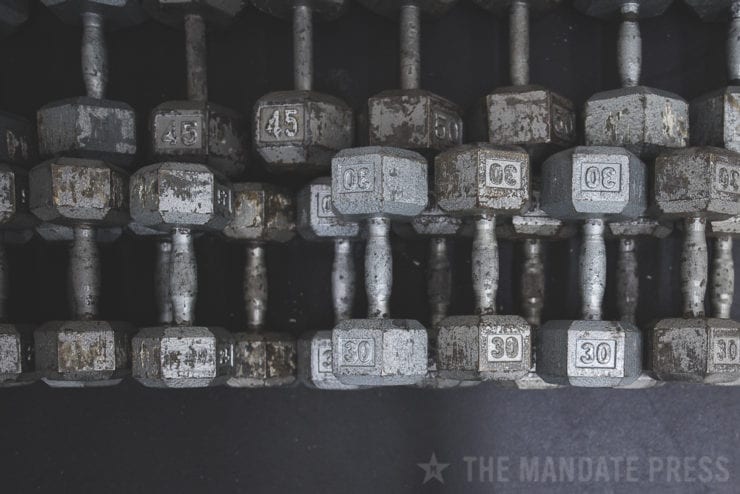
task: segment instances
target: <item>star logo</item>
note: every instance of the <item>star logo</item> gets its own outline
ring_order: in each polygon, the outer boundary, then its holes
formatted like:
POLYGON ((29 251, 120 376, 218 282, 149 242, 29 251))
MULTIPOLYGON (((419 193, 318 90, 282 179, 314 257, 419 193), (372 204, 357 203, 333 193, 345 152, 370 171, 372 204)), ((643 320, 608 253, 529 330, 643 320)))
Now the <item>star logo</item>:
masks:
POLYGON ((418 467, 424 470, 424 478, 421 484, 425 484, 431 480, 434 479, 444 484, 444 480, 442 476, 442 472, 449 467, 450 463, 440 463, 437 459, 436 454, 433 452, 428 463, 417 463, 418 467))

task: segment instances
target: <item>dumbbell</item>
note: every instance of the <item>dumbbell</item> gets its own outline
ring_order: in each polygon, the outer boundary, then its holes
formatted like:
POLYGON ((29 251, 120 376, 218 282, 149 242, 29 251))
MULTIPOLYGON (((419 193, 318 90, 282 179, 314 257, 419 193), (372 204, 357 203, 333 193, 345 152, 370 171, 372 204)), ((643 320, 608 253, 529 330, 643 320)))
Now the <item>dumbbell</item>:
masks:
POLYGON ((227 0, 219 2, 174 2, 166 0, 143 0, 144 7, 153 18, 165 24, 184 28, 187 69, 187 100, 166 102, 159 105, 152 111, 150 118, 151 146, 154 159, 161 161, 172 160, 203 164, 231 179, 241 176, 247 165, 247 135, 244 118, 237 112, 208 100, 206 24, 223 29, 232 23, 243 8, 242 0, 227 0))
POLYGON ((644 213, 647 203, 646 165, 625 148, 598 146, 574 147, 553 155, 544 162, 542 173, 542 208, 551 216, 568 221, 583 220, 580 262, 581 320, 550 320, 540 328, 536 370, 545 381, 558 384, 591 387, 613 387, 629 385, 638 379, 642 372, 642 339, 637 327, 625 321, 606 321, 602 319, 602 305, 606 282, 606 253, 604 239, 607 219, 636 218, 644 213))
POLYGON ((521 316, 496 315, 496 296, 498 285, 498 246, 496 238, 496 215, 520 213, 526 207, 530 197, 530 175, 529 156, 523 148, 495 146, 486 142, 456 147, 440 154, 435 161, 435 193, 441 208, 449 213, 469 218, 475 225, 472 255, 472 278, 476 302, 475 315, 451 316, 439 322, 437 340, 437 369, 441 377, 465 381, 490 380, 510 384, 527 374, 532 366, 531 349, 531 328, 521 316))
MULTIPOLYGON (((331 177, 321 177, 302 188, 297 197, 297 229, 303 238, 310 241, 332 241, 334 246, 334 257, 331 278, 333 307, 335 324, 352 317, 355 294, 356 278, 353 250, 353 242, 357 240, 360 230, 360 223, 344 220, 337 216, 332 205, 331 177)), ((310 331, 298 340, 298 376, 305 385, 319 389, 332 389, 339 390, 355 389, 359 387, 342 383, 332 374, 332 336, 330 330, 310 331)))
POLYGON ((265 183, 238 183, 233 185, 234 193, 234 216, 223 232, 225 237, 245 243, 245 267, 243 283, 247 330, 234 333, 233 373, 225 384, 232 387, 273 387, 293 384, 296 379, 296 341, 291 335, 266 330, 266 320, 268 300, 268 282, 265 244, 273 242, 287 243, 295 234, 295 206, 290 193, 280 188, 265 183))
POLYGON ((363 220, 366 238, 365 253, 365 287, 368 300, 368 319, 349 319, 339 322, 332 331, 332 363, 334 376, 344 384, 367 386, 414 385, 426 376, 428 361, 428 337, 426 329, 416 320, 388 319, 392 284, 392 255, 389 238, 392 219, 407 219, 419 214, 427 205, 427 162, 420 154, 403 149, 386 147, 365 147, 339 151, 332 161, 332 203, 339 216, 351 220, 363 220))
MULTIPOLYGON (((5 243, 24 243, 31 239, 33 229, 37 222, 36 218, 29 213, 28 196, 28 177, 26 168, 35 161, 35 138, 30 122, 24 118, 0 111, 0 204, 0 387, 11 386, 32 383, 37 377, 34 371, 33 339, 32 335, 33 327, 29 325, 8 323, 7 300, 9 295, 8 260, 4 247, 5 243)), ((13 1, 4 6, 0 11, 0 34, 8 35, 28 18, 28 3, 24 1, 13 1)))
POLYGON ((48 385, 63 387, 101 386, 116 384, 129 373, 129 339, 133 328, 129 323, 98 320, 101 281, 99 253, 95 233, 101 228, 112 227, 110 235, 114 239, 128 220, 128 176, 119 166, 129 167, 133 164, 137 151, 134 109, 126 104, 106 99, 108 56, 105 43, 105 26, 126 27, 140 23, 145 17, 138 3, 131 1, 112 4, 100 1, 79 2, 69 0, 44 2, 63 22, 82 25, 82 73, 87 96, 54 102, 41 108, 37 114, 39 153, 48 160, 34 167, 29 173, 30 211, 43 222, 38 231, 47 240, 72 240, 69 261, 70 304, 73 320, 47 322, 34 332, 36 367, 42 378, 48 385))
POLYGON ((459 107, 448 100, 430 92, 420 89, 421 69, 420 39, 421 31, 421 12, 437 17, 444 15, 458 0, 410 0, 402 2, 391 0, 359 0, 363 5, 373 12, 391 17, 399 14, 400 42, 400 75, 401 89, 382 92, 368 99, 367 132, 360 139, 372 146, 388 146, 415 150, 430 158, 438 152, 462 143, 463 124, 459 107))
POLYGON ((353 111, 345 102, 336 97, 313 91, 313 17, 332 21, 344 13, 348 2, 344 0, 252 0, 253 5, 266 13, 285 19, 292 19, 294 48, 293 57, 294 91, 272 92, 260 98, 254 106, 253 125, 255 149, 263 159, 268 170, 275 172, 290 171, 308 173, 324 172, 329 169, 332 156, 338 151, 352 146, 355 132, 353 111))
POLYGON ((658 379, 700 382, 716 384, 733 382, 740 377, 740 359, 737 349, 740 339, 740 324, 728 319, 706 318, 704 309, 707 283, 708 261, 706 234, 706 222, 721 220, 740 214, 740 191, 732 177, 740 175, 740 154, 726 149, 710 147, 698 147, 664 153, 657 158, 655 166, 655 200, 661 211, 669 217, 683 218, 684 241, 681 262, 681 291, 683 295, 683 318, 663 319, 656 324, 650 337, 651 370, 658 379))
POLYGON ((499 16, 509 16, 509 65, 511 86, 498 88, 484 97, 473 107, 468 120, 470 137, 475 140, 504 146, 517 145, 527 150, 533 163, 538 165, 546 156, 575 144, 577 138, 574 105, 570 100, 542 86, 530 84, 529 63, 530 15, 544 15, 560 5, 562 0, 473 0, 477 5, 499 16))
MULTIPOLYGON (((498 16, 509 16, 509 67, 511 86, 495 89, 474 105, 468 119, 469 135, 476 140, 504 146, 520 146, 528 151, 533 170, 538 170, 542 160, 550 154, 576 144, 576 130, 574 105, 570 100, 543 86, 531 84, 529 70, 530 15, 543 16, 561 4, 560 0, 474 0, 477 5, 498 16)), ((525 260, 522 272, 521 293, 525 318, 534 328, 539 327, 541 311, 544 304, 544 273, 542 240, 568 238, 574 231, 561 221, 549 217, 537 207, 539 188, 538 176, 534 176, 532 182, 532 204, 523 215, 515 215, 498 227, 502 238, 521 240, 525 260)), ((533 389, 553 387, 540 379, 535 372, 533 367, 529 373, 516 381, 519 387, 533 389)), ((536 332, 531 343, 536 346, 536 332)))

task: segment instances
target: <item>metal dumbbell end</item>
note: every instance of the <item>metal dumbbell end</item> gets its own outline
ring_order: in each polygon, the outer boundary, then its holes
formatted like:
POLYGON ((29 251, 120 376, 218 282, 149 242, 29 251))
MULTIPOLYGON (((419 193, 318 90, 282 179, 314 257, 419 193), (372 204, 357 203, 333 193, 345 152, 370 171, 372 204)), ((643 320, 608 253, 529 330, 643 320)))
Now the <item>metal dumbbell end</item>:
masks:
POLYGON ((729 319, 731 315, 731 309, 734 299, 734 274, 733 241, 732 236, 721 236, 715 239, 713 264, 712 273, 712 280, 711 301, 714 317, 725 319, 729 319))
POLYGON ((390 242, 390 219, 382 216, 376 216, 367 220, 367 236, 365 258, 365 285, 368 301, 368 318, 387 318, 390 311, 389 306, 392 289, 392 254, 390 242))
POLYGON ((74 228, 74 239, 70 249, 68 276, 70 284, 70 300, 73 316, 78 320, 88 320, 95 319, 98 313, 101 282, 99 251, 95 237, 95 229, 86 225, 81 225, 74 228))
POLYGON ((170 261, 170 283, 169 287, 172 305, 173 320, 176 325, 190 325, 194 321, 195 309, 198 287, 197 265, 193 243, 192 232, 187 228, 175 227, 172 231, 172 247, 170 261))
POLYGON ((529 44, 530 40, 529 27, 529 5, 527 1, 514 1, 511 5, 509 15, 509 35, 510 65, 510 75, 511 83, 516 86, 523 86, 529 84, 529 44))
POLYGON ((495 214, 485 214, 475 218, 475 233, 472 251, 472 273, 473 289, 476 299, 476 313, 480 315, 490 315, 496 313, 496 296, 498 285, 498 247, 495 229, 495 214))
POLYGON ((104 20, 100 13, 86 12, 81 15, 83 29, 81 51, 82 59, 82 74, 88 97, 99 99, 105 98, 108 79, 108 55, 105 41, 104 20))
POLYGON ((246 258, 243 284, 245 308, 247 319, 247 328, 256 331, 262 330, 264 326, 268 300, 268 287, 267 268, 265 258, 264 245, 257 243, 249 243, 245 248, 245 252, 246 258))
POLYGON ((622 87, 634 87, 639 85, 642 62, 642 43, 639 22, 639 10, 640 6, 638 2, 629 2, 622 5, 621 9, 622 21, 619 29, 618 40, 618 51, 617 56, 618 68, 622 87))
POLYGON ((706 219, 699 217, 689 217, 684 220, 684 237, 681 261, 681 287, 684 303, 684 317, 704 317, 704 301, 706 292, 708 265, 708 257, 706 236, 706 219))
POLYGON ((632 238, 619 238, 619 249, 617 262, 616 281, 616 290, 618 311, 620 315, 620 320, 634 324, 636 323, 636 313, 639 288, 639 280, 637 270, 636 241, 632 238))
POLYGON ((334 255, 332 271, 332 296, 335 320, 337 322, 350 318, 352 316, 356 283, 355 266, 352 250, 352 244, 351 240, 344 238, 334 239, 334 255))
POLYGON ((587 320, 602 320, 602 306, 606 283, 606 254, 604 237, 605 225, 604 219, 585 219, 583 226, 583 234, 581 246, 580 267, 580 283, 582 303, 582 319, 587 320))
POLYGON ((451 293, 451 275, 450 264, 448 256, 447 239, 440 237, 433 237, 429 242, 429 251, 427 279, 427 289, 430 308, 430 321, 433 328, 447 315, 450 303, 451 293))
POLYGON ((186 53, 187 75, 187 91, 188 99, 192 101, 206 102, 208 98, 207 79, 207 56, 206 27, 204 18, 199 13, 192 13, 184 16, 185 41, 186 53))
POLYGON ((538 328, 541 324, 541 315, 544 304, 545 278, 544 265, 542 255, 542 239, 525 239, 523 243, 524 259, 524 263, 521 278, 522 307, 525 318, 530 325, 538 328))
POLYGON ((170 283, 171 261, 172 243, 170 238, 159 238, 157 241, 157 247, 154 278, 155 276, 155 295, 157 312, 158 314, 157 319, 160 324, 169 324, 173 321, 172 301, 170 293, 170 283))

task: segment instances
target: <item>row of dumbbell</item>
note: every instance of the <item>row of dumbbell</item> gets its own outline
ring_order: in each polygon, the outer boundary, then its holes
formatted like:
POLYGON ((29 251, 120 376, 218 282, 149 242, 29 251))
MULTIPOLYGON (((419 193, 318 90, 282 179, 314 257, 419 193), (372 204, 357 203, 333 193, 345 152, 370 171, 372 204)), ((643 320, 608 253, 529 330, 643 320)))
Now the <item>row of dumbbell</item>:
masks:
MULTIPOLYGON (((489 144, 447 150, 437 163, 450 162, 446 183, 437 176, 436 199, 443 211, 427 205, 426 163, 422 157, 401 149, 345 150, 336 159, 345 167, 335 173, 330 209, 349 219, 367 218, 368 234, 366 277, 371 317, 386 316, 390 287, 390 252, 387 241, 390 218, 422 217, 412 225, 434 237, 444 236, 459 215, 475 217, 474 278, 480 315, 451 327, 437 325, 436 356, 429 366, 426 331, 411 320, 401 327, 382 320, 343 322, 332 337, 333 377, 350 386, 489 379, 516 382, 532 375, 531 329, 522 319, 493 317, 496 281, 495 215, 513 215, 511 231, 528 238, 528 248, 563 231, 562 222, 587 218, 583 268, 584 318, 598 319, 603 291, 603 232, 606 219, 632 219, 645 213, 645 165, 626 150, 581 148, 555 156, 543 170, 543 209, 552 216, 528 208, 530 193, 529 161, 537 162, 553 149, 575 143, 572 104, 546 90, 525 85, 496 92, 485 100, 482 119, 489 142, 524 147, 501 149, 489 144)), ((236 347, 209 336, 190 334, 196 284, 191 229, 218 230, 248 241, 247 309, 252 329, 262 328, 266 279, 260 243, 270 239, 248 228, 269 208, 279 208, 261 186, 246 183, 232 187, 197 160, 234 176, 234 152, 244 152, 234 139, 237 115, 205 103, 204 17, 189 10, 181 13, 187 30, 188 94, 198 103, 161 105, 152 117, 155 157, 178 160, 142 168, 131 178, 131 230, 141 233, 172 233, 172 250, 169 287, 175 330, 154 329, 135 340, 134 367, 137 377, 152 384, 181 385, 217 381, 195 376, 217 362, 246 382, 253 366, 266 375, 289 353, 257 336, 236 347), (250 217, 251 223, 231 219, 232 210, 250 217), (219 140, 198 131, 214 131, 219 140)), ((107 163, 131 166, 135 151, 132 112, 123 105, 103 102, 105 75, 102 23, 106 9, 84 9, 83 67, 89 99, 50 105, 38 112, 40 153, 58 157, 32 169, 30 202, 34 215, 44 222, 35 229, 48 239, 74 239, 71 261, 74 311, 80 321, 53 324, 36 333, 37 364, 50 354, 48 365, 41 365, 46 382, 73 383, 107 381, 125 365, 126 346, 112 330, 89 327, 97 312, 98 272, 94 238, 114 238, 122 224, 127 224, 125 174, 107 163), (106 338, 89 339, 98 332, 106 338)), ((430 155, 460 143, 463 123, 454 104, 419 89, 419 9, 445 10, 446 2, 411 2, 401 6, 403 91, 384 93, 369 101, 368 134, 372 143, 421 150, 430 155)), ((639 87, 594 96, 586 105, 586 143, 624 145, 648 160, 661 150, 687 145, 689 115, 685 101, 672 95, 639 87)), ((721 219, 735 214, 736 165, 733 153, 701 148, 676 157, 676 172, 689 176, 681 181, 672 176, 655 194, 664 214, 691 216, 692 243, 687 245, 686 297, 697 316, 699 297, 703 305, 701 249, 698 232, 706 218, 721 219), (680 196, 662 204, 658 192, 680 196), (701 198, 724 192, 723 200, 701 198), (674 188, 688 183, 687 196, 674 188)), ((614 338, 572 338, 570 324, 551 332, 542 327, 540 373, 555 382, 609 385, 630 385, 641 376, 635 363, 640 335, 618 324, 600 323, 584 333, 614 338), (558 342, 567 341, 565 361, 558 342), (548 345, 546 335, 559 335, 548 345)), ((312 156, 327 166, 334 152, 352 143, 330 144, 338 132, 336 107, 310 99, 286 100, 286 93, 256 109, 255 141, 262 157, 280 166, 309 168, 312 156), (260 149, 260 136, 270 144, 260 149)), ((670 2, 598 3, 580 5, 597 16, 619 11, 623 16, 620 68, 626 85, 636 84, 639 74, 639 15, 656 15, 670 2)), ((296 22, 296 80, 310 87, 310 43, 311 6, 284 1, 296 22)), ((529 2, 504 3, 514 20, 512 69, 513 81, 526 83, 526 24, 529 2)), ((656 219, 621 222, 625 238, 659 230, 656 219)), ((722 380, 707 369, 712 353, 707 351, 692 378, 729 381, 734 362, 722 380)), ((698 111, 707 119, 717 118, 717 111, 698 111)), ((733 338, 723 340, 731 357, 733 338)))

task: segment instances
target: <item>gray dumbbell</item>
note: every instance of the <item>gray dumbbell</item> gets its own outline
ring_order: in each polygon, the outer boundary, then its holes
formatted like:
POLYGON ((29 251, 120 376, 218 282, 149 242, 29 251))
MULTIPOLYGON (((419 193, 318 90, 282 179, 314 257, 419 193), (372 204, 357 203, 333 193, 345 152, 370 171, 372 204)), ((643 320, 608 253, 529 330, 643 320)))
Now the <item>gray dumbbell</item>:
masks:
POLYGON ((206 23, 222 28, 233 22, 244 6, 242 0, 173 2, 166 0, 144 0, 144 6, 152 17, 163 23, 184 28, 187 69, 187 101, 171 101, 160 104, 152 112, 150 117, 151 143, 153 155, 158 161, 172 160, 205 164, 212 169, 232 179, 242 175, 247 165, 247 135, 245 120, 238 112, 208 101, 206 23))
POLYGON ((293 58, 294 90, 288 91, 272 92, 260 98, 254 106, 253 125, 255 148, 263 159, 268 169, 275 172, 288 171, 310 173, 325 172, 329 169, 332 156, 338 151, 352 146, 355 132, 353 111, 345 102, 336 97, 313 91, 313 17, 332 21, 344 12, 348 2, 344 0, 313 0, 308 2, 301 0, 251 0, 257 8, 277 17, 292 19, 294 48, 293 58))
POLYGON ((332 204, 341 218, 365 221, 366 242, 365 253, 365 286, 368 299, 368 318, 342 320, 332 331, 332 354, 333 374, 344 384, 367 386, 414 385, 426 376, 428 362, 428 337, 426 329, 418 321, 388 318, 392 285, 392 255, 390 247, 390 224, 392 219, 406 219, 418 215, 427 205, 427 162, 420 154, 403 149, 384 147, 365 147, 340 151, 332 161, 332 204))
POLYGON ((86 97, 63 100, 45 106, 38 111, 37 118, 40 155, 52 158, 34 168, 29 173, 30 209, 43 223, 37 228, 40 235, 48 240, 71 240, 69 271, 71 310, 74 320, 49 322, 39 327, 34 334, 37 369, 47 384, 60 387, 99 386, 116 384, 129 373, 129 340, 133 327, 127 323, 98 320, 101 279, 99 254, 96 242, 100 234, 115 239, 128 220, 128 175, 115 165, 132 166, 137 150, 134 110, 126 104, 105 99, 108 74, 108 55, 105 42, 105 26, 126 27, 142 22, 145 18, 138 2, 129 1, 112 4, 96 1, 49 1, 45 4, 66 23, 82 25, 82 74, 86 89, 86 97))
POLYGON ((234 370, 226 385, 233 387, 273 387, 293 384, 296 379, 296 341, 291 335, 266 330, 266 321, 268 297, 268 283, 265 244, 272 242, 288 242, 295 234, 295 207, 291 195, 283 189, 265 183, 234 183, 234 217, 223 231, 225 236, 245 243, 245 268, 243 282, 245 308, 247 321, 247 331, 233 333, 235 344, 233 359, 234 370))
POLYGON ((651 370, 658 379, 700 382, 715 384, 734 382, 740 377, 740 356, 737 349, 740 344, 740 324, 728 319, 706 318, 704 308, 707 283, 708 259, 706 235, 706 223, 725 219, 740 214, 740 154, 720 148, 700 147, 664 153, 657 158, 655 168, 655 202, 663 213, 670 217, 683 218, 684 228, 684 240, 681 267, 681 289, 684 301, 683 318, 670 318, 659 321, 654 328, 650 339, 651 370))
POLYGON ((391 146, 418 151, 428 157, 442 150, 461 144, 463 136, 463 124, 460 110, 457 105, 433 93, 420 89, 421 69, 420 39, 421 33, 421 12, 439 17, 447 12, 458 0, 411 0, 403 3, 392 0, 359 0, 363 5, 374 12, 391 17, 399 15, 400 39, 400 63, 401 89, 385 91, 370 98, 368 102, 368 126, 367 135, 360 139, 372 146, 391 146))
POLYGON ((474 292, 476 296, 476 314, 467 316, 449 316, 439 323, 437 339, 437 368, 441 377, 466 381, 490 380, 511 383, 527 374, 531 367, 531 327, 519 316, 496 315, 496 296, 498 285, 498 247, 496 237, 496 215, 521 212, 527 205, 530 195, 530 178, 529 156, 523 149, 515 147, 501 147, 490 144, 472 144, 457 147, 440 154, 435 161, 435 193, 441 208, 447 212, 469 218, 475 225, 472 256, 472 275, 474 292))
MULTIPOLYGON (((337 216, 332 205, 331 177, 321 177, 302 188, 297 197, 297 228, 303 238, 310 241, 332 241, 334 246, 334 259, 331 277, 332 283, 332 297, 335 324, 352 317, 356 276, 352 246, 359 236, 360 226, 358 222, 343 220, 337 216)), ((298 340, 298 376, 305 385, 321 389, 345 390, 358 388, 358 386, 343 384, 332 373, 332 339, 330 330, 311 331, 298 340)))
POLYGON ((602 321, 602 305, 606 282, 606 255, 604 237, 607 219, 636 218, 645 212, 647 200, 646 166, 634 155, 621 147, 578 147, 555 154, 543 163, 542 182, 542 208, 554 217, 569 221, 584 220, 580 259, 581 320, 561 320, 549 321, 540 328, 536 370, 544 380, 558 384, 592 387, 613 387, 632 384, 642 373, 642 342, 639 328, 625 321, 602 321))

